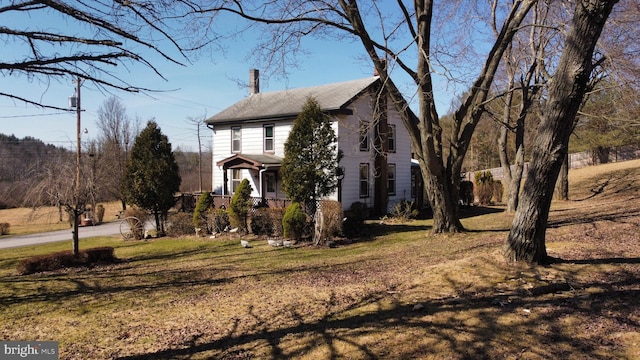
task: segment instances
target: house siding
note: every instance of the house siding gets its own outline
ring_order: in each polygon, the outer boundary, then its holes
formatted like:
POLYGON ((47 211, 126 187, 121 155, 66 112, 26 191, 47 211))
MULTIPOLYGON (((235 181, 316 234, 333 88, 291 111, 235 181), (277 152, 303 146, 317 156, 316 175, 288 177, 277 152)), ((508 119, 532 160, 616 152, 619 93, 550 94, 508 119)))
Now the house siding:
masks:
MULTIPOLYGON (((293 121, 282 121, 278 122, 268 121, 240 125, 242 134, 241 154, 264 154, 264 125, 274 125, 274 152, 268 152, 271 154, 282 157, 284 156, 284 144, 292 127, 293 121)), ((231 128, 239 125, 219 125, 214 127, 214 134, 212 142, 213 156, 212 183, 212 191, 216 194, 223 194, 223 187, 224 171, 215 164, 235 154, 231 152, 231 128)), ((259 197, 260 182, 259 172, 246 170, 242 169, 242 177, 248 179, 253 189, 251 196, 259 197)), ((280 182, 277 183, 277 196, 285 197, 282 191, 280 182)))
MULTIPOLYGON (((354 101, 350 107, 353 111, 353 115, 339 117, 338 137, 339 147, 343 152, 343 158, 340 164, 344 168, 345 174, 342 184, 342 198, 343 208, 347 209, 355 202, 361 202, 372 208, 374 204, 374 150, 372 149, 373 129, 369 128, 369 151, 360 151, 360 124, 361 120, 369 121, 372 117, 373 105, 371 97, 363 96, 354 101), (362 163, 369 164, 369 197, 360 197, 360 190, 359 168, 362 163)), ((387 155, 387 163, 396 165, 396 194, 389 196, 388 211, 397 203, 403 200, 411 200, 411 153, 409 136, 397 112, 389 105, 388 110, 388 124, 396 126, 396 151, 387 155)), ((337 199, 337 194, 332 198, 337 199)))
MULTIPOLYGON (((335 115, 332 124, 338 138, 338 147, 344 153, 340 164, 344 169, 344 178, 342 182, 342 203, 344 209, 349 209, 354 202, 361 202, 372 208, 374 204, 374 170, 373 129, 369 129, 369 151, 360 151, 360 120, 370 121, 373 113, 373 100, 370 93, 366 93, 353 100, 348 106, 352 115, 335 115), (359 168, 362 163, 369 164, 369 196, 361 198, 359 190, 359 168)), ((408 134, 399 116, 392 106, 388 106, 388 123, 395 125, 396 151, 387 155, 387 162, 396 166, 395 187, 395 195, 389 196, 387 210, 391 210, 396 203, 403 200, 411 200, 411 148, 408 134)), ((293 119, 287 120, 241 123, 242 135, 241 154, 263 154, 263 125, 274 125, 274 152, 269 153, 279 157, 284 157, 284 144, 293 125, 293 119)), ((218 125, 214 125, 212 150, 213 154, 212 191, 216 194, 223 194, 223 170, 215 164, 234 155, 231 151, 231 127, 239 124, 218 125)), ((253 189, 252 196, 260 197, 260 172, 253 170, 242 169, 242 177, 248 179, 253 189)), ((277 197, 284 197, 280 175, 277 173, 277 197)), ((327 198, 338 200, 338 191, 327 198)))

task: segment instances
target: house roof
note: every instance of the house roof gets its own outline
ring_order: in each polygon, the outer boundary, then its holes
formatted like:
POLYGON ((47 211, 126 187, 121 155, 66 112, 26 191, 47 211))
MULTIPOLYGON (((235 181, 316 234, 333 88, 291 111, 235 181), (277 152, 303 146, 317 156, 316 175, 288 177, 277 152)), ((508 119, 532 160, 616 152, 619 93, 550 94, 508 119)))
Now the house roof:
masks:
POLYGON ((298 115, 309 97, 315 98, 323 111, 330 112, 349 112, 347 108, 351 101, 379 80, 379 76, 318 86, 279 91, 259 93, 251 95, 206 120, 206 124, 220 124, 255 120, 278 119, 292 118, 298 115))
POLYGON ((276 167, 281 165, 282 158, 274 155, 262 154, 236 154, 215 163, 217 166, 221 166, 225 169, 253 169, 257 170, 271 166, 276 167))

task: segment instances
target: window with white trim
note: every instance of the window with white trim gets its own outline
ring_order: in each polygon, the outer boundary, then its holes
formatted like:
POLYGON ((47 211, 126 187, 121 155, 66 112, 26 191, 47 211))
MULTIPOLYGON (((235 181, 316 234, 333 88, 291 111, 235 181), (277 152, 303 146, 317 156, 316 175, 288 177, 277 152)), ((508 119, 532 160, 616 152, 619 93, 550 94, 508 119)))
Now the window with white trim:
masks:
POLYGON ((263 175, 265 176, 265 183, 266 193, 275 193, 276 191, 276 174, 273 172, 267 172, 263 175))
POLYGON ((264 128, 264 152, 273 153, 274 151, 274 125, 265 125, 264 128))
POLYGON ((242 180, 242 170, 240 169, 231 169, 231 189, 232 193, 235 193, 236 188, 239 186, 242 180))
POLYGON ((232 127, 231 130, 231 151, 234 153, 240 153, 241 151, 241 127, 232 127))

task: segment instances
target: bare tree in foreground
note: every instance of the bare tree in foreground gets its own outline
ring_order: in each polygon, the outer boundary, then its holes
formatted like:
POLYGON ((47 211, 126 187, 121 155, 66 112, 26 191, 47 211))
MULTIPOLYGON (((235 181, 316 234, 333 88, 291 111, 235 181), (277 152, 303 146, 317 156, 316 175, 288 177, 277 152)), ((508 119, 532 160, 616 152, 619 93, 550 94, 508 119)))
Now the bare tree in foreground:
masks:
POLYGON ((510 233, 504 247, 504 254, 509 260, 543 263, 550 261, 546 251, 545 235, 553 191, 562 163, 568 150, 569 138, 574 127, 574 120, 588 87, 588 83, 594 66, 593 57, 596 44, 608 17, 617 1, 613 0, 581 0, 576 3, 575 11, 558 66, 548 91, 548 98, 544 104, 542 121, 538 128, 527 178, 524 185, 521 201, 516 212, 510 233))
MULTIPOLYGON (((133 92, 150 90, 138 85, 129 84, 129 80, 116 73, 116 67, 125 68, 136 63, 142 64, 161 77, 160 73, 147 57, 156 56, 178 65, 187 60, 185 54, 190 48, 177 42, 175 34, 179 33, 181 42, 187 39, 178 27, 181 23, 175 19, 187 11, 181 1, 145 3, 130 1, 98 2, 87 1, 66 2, 49 0, 41 1, 22 0, 0 3, 0 24, 9 24, 0 26, 0 38, 5 49, 12 50, 0 52, 0 76, 16 78, 23 76, 30 81, 41 81, 44 89, 52 81, 68 81, 72 79, 81 78, 90 82, 99 89, 133 92), (50 21, 32 21, 44 18, 50 21)), ((39 94, 24 96, 2 89, 0 95, 32 105, 62 110, 69 110, 57 105, 42 103, 39 94)))

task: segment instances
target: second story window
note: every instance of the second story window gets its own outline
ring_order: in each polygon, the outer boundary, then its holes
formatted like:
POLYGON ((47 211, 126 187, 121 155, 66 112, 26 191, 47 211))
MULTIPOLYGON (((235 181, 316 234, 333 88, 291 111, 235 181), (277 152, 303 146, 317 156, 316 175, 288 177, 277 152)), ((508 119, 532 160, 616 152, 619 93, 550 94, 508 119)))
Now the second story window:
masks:
POLYGON ((241 151, 241 127, 232 127, 231 130, 231 152, 236 153, 240 153, 241 151))
POLYGON ((395 125, 389 125, 388 128, 388 151, 391 152, 395 152, 396 150, 396 129, 395 125))
POLYGON ((274 152, 274 125, 265 125, 264 128, 264 152, 274 152))
POLYGON ((369 128, 369 124, 365 121, 361 121, 360 123, 359 136, 359 147, 360 151, 368 151, 369 149, 369 138, 368 134, 369 128))

